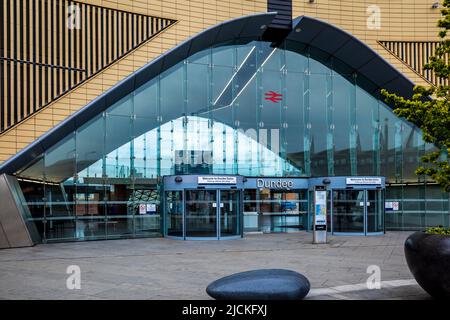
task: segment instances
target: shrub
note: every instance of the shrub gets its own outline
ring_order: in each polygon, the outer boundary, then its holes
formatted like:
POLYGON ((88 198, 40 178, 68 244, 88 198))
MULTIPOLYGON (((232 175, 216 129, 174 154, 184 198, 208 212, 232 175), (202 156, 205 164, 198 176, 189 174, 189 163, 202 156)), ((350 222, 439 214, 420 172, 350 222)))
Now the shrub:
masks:
POLYGON ((436 234, 450 236, 450 228, 445 228, 441 226, 437 227, 430 227, 426 228, 425 232, 428 234, 436 234))

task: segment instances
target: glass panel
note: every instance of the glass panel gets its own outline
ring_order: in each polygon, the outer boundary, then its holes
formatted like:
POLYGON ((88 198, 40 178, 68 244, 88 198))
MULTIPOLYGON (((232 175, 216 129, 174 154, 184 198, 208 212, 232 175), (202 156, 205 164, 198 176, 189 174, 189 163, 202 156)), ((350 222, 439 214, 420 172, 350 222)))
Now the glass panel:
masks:
POLYGON ((107 218, 105 222, 108 238, 125 237, 129 237, 133 236, 133 208, 130 202, 134 190, 133 182, 131 178, 132 172, 132 167, 131 147, 132 143, 131 136, 131 117, 117 116, 106 114, 105 147, 106 154, 105 161, 105 177, 104 181, 105 189, 106 210, 107 218))
POLYGON ((158 174, 158 130, 154 128, 157 126, 155 121, 144 118, 136 118, 133 122, 134 136, 136 137, 133 142, 133 152, 134 156, 133 163, 133 173, 135 178, 140 179, 147 179, 153 182, 156 181, 158 174))
POLYGON ((334 172, 336 176, 345 175, 351 175, 350 148, 350 137, 351 127, 350 110, 352 95, 352 84, 347 79, 337 74, 333 74, 333 102, 334 110, 333 114, 334 122, 333 134, 334 136, 334 172))
POLYGON ((185 190, 186 199, 185 212, 186 237, 217 237, 217 199, 216 190, 185 190))
POLYGON ((306 190, 281 190, 259 189, 259 196, 260 200, 258 202, 261 214, 260 219, 260 227, 263 232, 292 232, 301 230, 305 230, 308 226, 307 199, 307 194, 306 190))
POLYGON ((75 201, 74 197, 76 192, 73 178, 76 170, 75 165, 75 135, 73 134, 64 139, 54 147, 45 153, 45 163, 46 185, 45 191, 46 197, 46 218, 50 219, 58 217, 58 220, 64 218, 71 220, 66 223, 62 221, 56 222, 50 222, 46 225, 47 229, 47 236, 51 235, 56 238, 61 234, 66 239, 75 237, 75 224, 74 220, 75 214, 74 209, 75 201), (54 228, 59 229, 53 233, 54 228), (61 231, 63 226, 63 232, 61 231))
POLYGON ((403 135, 403 145, 402 149, 403 153, 402 166, 402 182, 416 182, 419 180, 419 176, 415 174, 415 171, 420 164, 421 166, 420 157, 424 154, 425 148, 425 144, 422 138, 422 134, 416 129, 406 124, 404 128, 403 135))
POLYGON ((305 175, 304 159, 305 155, 303 133, 305 129, 304 118, 303 91, 303 84, 304 74, 292 72, 288 72, 286 75, 286 84, 287 88, 286 103, 284 114, 284 121, 285 126, 284 131, 284 139, 283 141, 286 154, 287 162, 293 166, 291 168, 287 167, 285 170, 285 175, 296 176, 305 175))
POLYGON ((425 203, 426 205, 426 209, 425 222, 427 226, 437 226, 441 225, 447 227, 449 226, 449 200, 450 194, 443 192, 442 188, 438 185, 426 184, 426 199, 425 203))
POLYGON ((367 233, 376 232, 384 232, 384 203, 382 197, 382 190, 367 190, 367 204, 366 202, 367 210, 367 233))
POLYGON ((380 120, 381 124, 380 135, 380 149, 381 175, 386 176, 386 182, 400 182, 401 178, 401 172, 398 172, 396 165, 397 158, 401 155, 401 133, 402 121, 395 116, 386 106, 380 106, 380 120))
POLYGON ((106 237, 105 213, 105 190, 103 182, 103 163, 105 130, 103 114, 95 118, 83 126, 77 131, 76 146, 77 153, 76 164, 77 178, 75 199, 76 201, 75 211, 77 216, 76 223, 76 236, 79 240, 96 239, 101 239, 106 237))
POLYGON ((161 218, 160 197, 160 193, 157 188, 156 181, 152 184, 146 179, 143 180, 139 179, 136 184, 129 202, 128 206, 133 206, 135 232, 136 236, 161 236, 161 218), (145 183, 140 184, 141 182, 145 183))
POLYGON ((240 234, 240 222, 239 224, 240 217, 240 213, 239 190, 220 190, 220 236, 234 236, 240 234))
POLYGON ((299 43, 287 40, 286 43, 286 48, 290 49, 285 51, 286 70, 289 72, 304 73, 308 66, 308 58, 304 55, 298 54, 304 50, 299 47, 299 43))
POLYGON ((192 64, 187 64, 187 115, 194 115, 201 114, 208 111, 209 104, 208 99, 209 88, 210 82, 208 77, 210 68, 209 65, 198 64, 194 64, 190 63, 192 64))
POLYGON ((131 116, 133 109, 133 94, 128 94, 128 95, 118 101, 108 108, 108 109, 107 113, 112 115, 131 116))
POLYGON ((248 189, 244 191, 244 195, 243 204, 244 210, 243 215, 244 231, 258 231, 259 229, 258 217, 259 207, 259 202, 257 199, 257 194, 258 194, 256 189, 248 189))
POLYGON ((326 176, 328 172, 327 157, 327 143, 326 134, 328 133, 327 122, 325 116, 327 114, 326 107, 326 76, 314 74, 310 76, 310 86, 311 90, 310 101, 310 108, 309 113, 310 117, 311 139, 311 176, 326 176))
POLYGON ((364 233, 364 190, 333 190, 333 232, 364 233))
POLYGON ((178 118, 184 114, 184 102, 185 98, 183 88, 184 73, 183 67, 183 63, 174 69, 170 69, 161 75, 160 87, 161 97, 160 95, 161 107, 161 115, 162 123, 165 123, 171 120, 178 118))
MULTIPOLYGON (((79 240, 83 240, 102 239, 106 238, 106 226, 105 219, 93 216, 85 216, 77 217, 76 224, 76 236, 79 240)), ((104 206, 102 205, 102 209, 104 210, 104 206)), ((90 212, 93 212, 92 208, 90 212)))
POLYGON ((25 201, 25 205, 27 205, 31 215, 33 219, 43 219, 45 211, 45 203, 44 199, 45 195, 45 185, 43 182, 18 179, 18 182, 23 193, 25 201))
MULTIPOLYGON (((41 158, 36 159, 36 162, 18 173, 18 182, 24 195, 25 203, 22 205, 27 205, 33 219, 40 220, 44 218, 45 212, 45 199, 44 158, 42 155, 41 158)), ((36 224, 41 235, 44 235, 44 223, 36 224)))
POLYGON ((418 230, 423 229, 424 223, 422 222, 423 214, 424 213, 418 212, 408 212, 402 214, 403 218, 403 228, 409 230, 418 230))
POLYGON ((107 238, 111 239, 112 238, 129 238, 133 236, 133 215, 128 216, 126 215, 117 216, 109 217, 106 221, 107 234, 107 238))
POLYGON ((76 228, 76 223, 74 219, 65 219, 51 218, 44 221, 45 227, 45 237, 47 241, 58 240, 63 240, 67 241, 73 239, 75 235, 74 232, 76 228))
MULTIPOLYGON (((235 73, 235 69, 231 67, 219 66, 215 65, 212 69, 212 77, 213 83, 210 84, 212 88, 212 108, 217 109, 225 106, 219 104, 225 94, 227 94, 227 89, 234 78, 233 76, 235 73)), ((232 99, 229 96, 228 100, 232 99)), ((229 57, 232 58, 233 56, 229 57)), ((207 107, 207 105, 204 106, 207 107)))
MULTIPOLYGON (((264 176, 282 176, 283 172, 283 163, 280 157, 281 148, 280 139, 281 117, 282 111, 285 104, 283 100, 284 92, 282 89, 282 74, 279 70, 275 71, 269 71, 264 69, 264 71, 259 73, 262 89, 261 93, 264 97, 259 111, 260 115, 259 124, 260 161, 261 167, 260 173, 264 176)), ((269 61, 273 58, 274 54, 269 61)))
POLYGON ((166 202, 165 207, 166 213, 167 235, 171 236, 182 237, 183 235, 183 198, 182 200, 183 192, 181 191, 166 191, 165 196, 166 202))
POLYGON ((357 175, 378 175, 379 154, 379 124, 378 101, 361 89, 357 87, 356 94, 356 114, 357 136, 356 146, 357 156, 357 175))
POLYGON ((403 229, 402 220, 402 212, 386 211, 385 220, 385 226, 386 230, 401 230, 403 229))
POLYGON ((271 232, 272 228, 271 213, 272 215, 272 203, 270 189, 260 189, 258 190, 259 196, 259 205, 260 209, 259 224, 261 231, 267 233, 271 232))
POLYGON ((134 111, 134 115, 139 118, 146 118, 147 121, 156 121, 158 114, 157 102, 158 96, 158 87, 157 78, 150 81, 146 84, 142 86, 135 91, 134 100, 134 105, 133 107, 134 111))

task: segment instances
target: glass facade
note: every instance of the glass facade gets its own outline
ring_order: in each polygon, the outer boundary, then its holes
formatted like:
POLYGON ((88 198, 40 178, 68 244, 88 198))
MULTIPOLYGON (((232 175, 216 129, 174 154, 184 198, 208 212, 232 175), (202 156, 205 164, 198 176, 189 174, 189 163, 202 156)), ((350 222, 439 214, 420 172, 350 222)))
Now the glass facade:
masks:
POLYGON ((285 190, 277 189, 261 188, 259 189, 244 189, 244 196, 243 204, 244 216, 244 231, 249 232, 258 231, 267 232, 293 232, 301 230, 306 230, 310 229, 308 226, 308 197, 306 189, 297 189, 285 190))
MULTIPOLYGON (((162 235, 162 176, 186 174, 230 174, 254 177, 298 177, 374 175, 386 177, 386 201, 393 203, 393 210, 386 213, 386 229, 417 229, 430 225, 449 225, 449 195, 440 192, 438 187, 415 175, 420 156, 433 147, 424 143, 419 130, 404 120, 396 117, 388 106, 368 92, 370 81, 347 71, 340 61, 321 58, 321 53, 286 40, 278 47, 268 42, 240 38, 239 43, 226 43, 206 49, 180 62, 123 98, 67 136, 16 173, 33 219, 44 241, 103 239, 162 235)), ((296 219, 286 219, 286 214, 272 224, 274 231, 288 231, 293 226, 306 225, 307 197, 304 191, 274 194, 250 190, 243 195, 244 208, 251 207, 255 197, 267 197, 262 203, 271 212, 295 212, 296 219), (276 206, 282 200, 284 207, 276 206)), ((170 233, 180 233, 179 208, 175 205, 170 212, 170 233)), ((336 195, 336 202, 341 201, 344 209, 346 198, 359 195, 336 195)), ((180 203, 181 195, 172 191, 169 196, 180 203)))

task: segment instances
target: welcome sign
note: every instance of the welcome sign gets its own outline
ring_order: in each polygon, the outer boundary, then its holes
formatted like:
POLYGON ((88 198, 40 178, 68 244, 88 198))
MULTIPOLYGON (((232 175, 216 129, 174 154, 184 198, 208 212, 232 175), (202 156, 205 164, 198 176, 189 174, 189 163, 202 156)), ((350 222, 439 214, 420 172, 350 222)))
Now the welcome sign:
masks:
POLYGON ((382 179, 378 177, 349 177, 351 178, 346 178, 346 184, 349 185, 381 185, 382 183, 382 179))
POLYGON ((198 179, 198 184, 236 184, 237 182, 237 178, 234 176, 199 176, 198 179))

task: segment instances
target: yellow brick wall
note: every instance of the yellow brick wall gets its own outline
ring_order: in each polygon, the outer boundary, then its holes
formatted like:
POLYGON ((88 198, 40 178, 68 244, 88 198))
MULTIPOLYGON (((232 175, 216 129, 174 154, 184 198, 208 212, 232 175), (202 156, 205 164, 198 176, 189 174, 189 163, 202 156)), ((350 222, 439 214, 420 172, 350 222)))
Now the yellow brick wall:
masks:
MULTIPOLYGON (((267 0, 130 0, 124 1, 80 0, 83 2, 120 10, 178 20, 177 23, 67 94, 11 129, 0 135, 0 163, 13 155, 74 112, 78 110, 106 90, 128 75, 164 52, 208 27, 227 20, 245 15, 267 11, 267 0)), ((293 0, 293 16, 307 15, 319 18, 340 27, 366 43, 416 83, 424 84, 423 80, 377 43, 376 40, 409 40, 428 41, 437 39, 437 31, 436 22, 440 15, 440 10, 430 8, 433 1, 425 0, 368 1, 358 0, 343 1, 333 0, 315 0, 312 4, 307 0, 293 0), (369 30, 366 25, 367 16, 366 9, 371 4, 377 4, 381 10, 381 28, 377 30, 369 30)))
POLYGON ((432 4, 436 1, 418 0, 378 0, 374 1, 352 0, 347 1, 331 0, 315 0, 313 4, 306 0, 293 0, 293 16, 308 15, 324 20, 350 33, 368 45, 410 79, 417 84, 426 85, 427 83, 419 76, 380 45, 376 40, 397 41, 434 41, 438 40, 438 35, 437 20, 441 17, 440 9, 433 9, 432 4), (371 5, 377 5, 380 9, 381 24, 380 29, 376 29, 372 30, 367 27, 367 19, 369 16, 366 9, 371 5))

